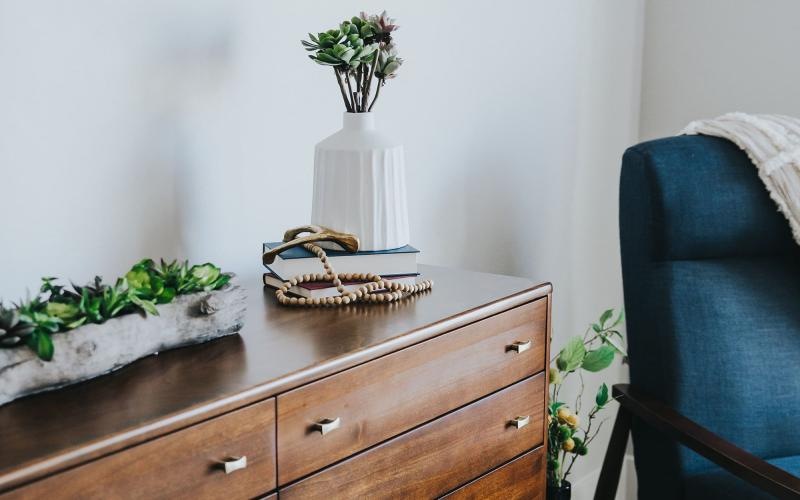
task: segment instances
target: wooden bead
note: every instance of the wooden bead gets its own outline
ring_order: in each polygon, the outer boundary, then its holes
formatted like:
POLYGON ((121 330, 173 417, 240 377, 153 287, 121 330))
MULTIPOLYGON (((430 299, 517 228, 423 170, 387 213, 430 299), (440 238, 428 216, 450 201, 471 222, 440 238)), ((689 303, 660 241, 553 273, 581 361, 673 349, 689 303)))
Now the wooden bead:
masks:
POLYGON ((317 257, 323 265, 323 272, 298 275, 283 283, 281 287, 276 290, 276 297, 279 303, 285 305, 295 305, 315 307, 324 306, 344 305, 361 301, 371 303, 390 303, 404 298, 416 293, 431 289, 433 285, 432 281, 426 280, 414 285, 407 285, 385 280, 380 275, 373 273, 336 273, 330 263, 327 255, 321 247, 312 243, 307 243, 302 246, 317 257), (319 298, 288 297, 287 294, 290 287, 306 282, 323 281, 331 282, 339 292, 340 296, 319 298), (346 292, 342 281, 367 281, 355 291, 346 292))

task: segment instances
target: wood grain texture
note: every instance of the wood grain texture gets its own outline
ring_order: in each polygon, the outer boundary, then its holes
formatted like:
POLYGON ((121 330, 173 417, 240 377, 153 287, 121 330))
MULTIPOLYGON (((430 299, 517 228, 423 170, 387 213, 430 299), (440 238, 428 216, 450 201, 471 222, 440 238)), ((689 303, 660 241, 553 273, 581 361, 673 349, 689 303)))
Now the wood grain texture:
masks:
POLYGON ((279 495, 281 499, 384 498, 430 498, 441 495, 541 443, 545 390, 543 374, 539 374, 384 443, 280 490, 279 495), (530 414, 531 424, 518 429, 508 424, 511 419, 530 414))
POLYGON ((178 499, 251 498, 272 490, 276 485, 275 441, 275 399, 265 401, 147 443, 14 490, 2 496, 3 500, 66 498, 97 499, 178 499), (221 459, 246 456, 247 467, 227 475, 221 467, 221 459))
POLYGON ((350 455, 543 370, 545 354, 547 299, 540 299, 384 357, 278 396, 278 438, 279 484, 285 484, 350 455), (312 425, 322 418, 340 418, 341 427, 323 436, 312 425), (531 348, 518 354, 507 347, 516 341, 531 341, 531 348))
POLYGON ((175 350, 142 359, 114 373, 55 392, 23 398, 0 408, 0 491, 88 461, 258 401, 539 298, 550 294, 550 284, 537 285, 525 279, 420 265, 421 274, 436 281, 436 290, 398 303, 309 310, 277 306, 273 290, 264 290, 259 277, 241 283, 248 290, 248 307, 245 326, 240 335, 228 337, 204 344, 175 350))
POLYGON ((512 461, 459 488, 444 497, 450 500, 541 500, 545 498, 546 490, 546 465, 544 448, 540 447, 512 461))

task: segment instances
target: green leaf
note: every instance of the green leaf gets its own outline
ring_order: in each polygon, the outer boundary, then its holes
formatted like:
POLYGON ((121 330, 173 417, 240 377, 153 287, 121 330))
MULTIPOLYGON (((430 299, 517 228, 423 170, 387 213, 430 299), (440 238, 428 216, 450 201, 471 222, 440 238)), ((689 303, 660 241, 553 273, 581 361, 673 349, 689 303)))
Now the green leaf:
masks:
POLYGON ((597 407, 601 408, 608 402, 609 396, 609 392, 608 387, 604 382, 599 388, 597 392, 595 400, 597 407))
POLYGON ((560 352, 557 359, 557 365, 560 371, 571 372, 580 367, 586 355, 586 351, 583 340, 580 336, 575 336, 569 340, 566 346, 560 352))
POLYGON ((609 345, 617 352, 622 356, 627 357, 627 354, 623 345, 618 341, 611 336, 602 334, 604 335, 600 335, 601 339, 605 344, 609 345))
POLYGON ((592 372, 598 372, 608 367, 613 362, 616 351, 612 346, 604 344, 598 348, 587 353, 582 362, 581 367, 585 370, 592 372))
POLYGON ((163 304, 168 303, 172 301, 176 295, 176 290, 172 288, 164 288, 161 294, 158 295, 157 300, 158 304, 163 304))
POLYGON ((63 320, 68 320, 74 318, 79 313, 79 309, 76 305, 68 303, 52 302, 48 302, 45 308, 46 314, 57 317, 63 320))
POLYGON ((347 63, 349 63, 353 57, 355 53, 355 50, 351 48, 345 51, 339 56, 341 60, 347 63))
POLYGON ((624 310, 621 309, 619 315, 611 326, 610 328, 614 328, 620 325, 624 320, 624 310))
POLYGON ((338 65, 342 62, 337 58, 324 52, 319 52, 316 56, 316 61, 322 64, 333 65, 338 65))
POLYGON ((605 323, 612 317, 613 313, 613 309, 609 309, 605 311, 604 311, 600 317, 599 319, 599 323, 601 327, 605 327, 605 323))
POLYGON ((132 288, 139 289, 146 288, 150 288, 150 275, 146 270, 135 267, 127 273, 125 277, 132 288))
POLYGON ((27 339, 27 343, 30 348, 36 352, 38 357, 44 361, 51 361, 54 353, 54 347, 51 338, 49 334, 37 328, 27 339))
POLYGON ((155 316, 159 315, 158 311, 155 305, 152 301, 142 299, 133 294, 130 295, 131 302, 140 308, 147 313, 155 316))

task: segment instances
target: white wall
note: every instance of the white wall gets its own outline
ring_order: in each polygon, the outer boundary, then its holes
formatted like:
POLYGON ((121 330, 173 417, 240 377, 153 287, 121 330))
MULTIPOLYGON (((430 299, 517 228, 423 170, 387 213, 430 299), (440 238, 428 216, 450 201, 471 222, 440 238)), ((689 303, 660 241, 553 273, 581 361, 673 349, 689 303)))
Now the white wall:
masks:
MULTIPOLYGON (((3 215, 0 296, 13 300, 37 285, 38 277, 53 274, 84 282, 97 272, 112 277, 142 256, 186 257, 216 262, 242 275, 259 275, 261 241, 280 237, 285 228, 309 221, 313 144, 340 126, 341 102, 331 72, 308 61, 298 41, 309 31, 325 28, 362 9, 378 11, 386 7, 402 26, 396 38, 406 63, 376 104, 379 125, 405 140, 413 243, 422 249, 424 262, 532 277, 555 282, 555 350, 605 308, 621 305, 616 216, 617 180, 621 151, 637 140, 642 13, 641 1, 572 0, 559 2, 511 0, 461 2, 420 0, 252 2, 173 0, 124 2, 0 0, 0 211, 3 215)), ((597 467, 602 459, 600 444, 576 474, 576 478, 597 467)), ((624 376, 621 370, 606 377, 611 383, 624 376)))
POLYGON ((664 1, 647 1, 642 87, 641 130, 642 140, 676 134, 693 119, 714 117, 727 112, 776 113, 800 116, 800 94, 798 90, 800 67, 797 49, 800 45, 800 3, 795 0, 678 0, 664 1))

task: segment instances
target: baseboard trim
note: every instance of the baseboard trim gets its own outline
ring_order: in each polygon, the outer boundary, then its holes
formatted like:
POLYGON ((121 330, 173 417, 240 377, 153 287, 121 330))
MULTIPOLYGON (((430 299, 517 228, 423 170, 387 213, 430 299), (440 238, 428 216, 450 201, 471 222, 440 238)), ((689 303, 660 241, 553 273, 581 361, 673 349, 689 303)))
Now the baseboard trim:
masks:
MULTIPOLYGON (((633 455, 625 455, 617 493, 616 500, 635 500, 637 488, 636 483, 636 476, 633 455)), ((572 500, 593 500, 596 485, 599 478, 601 468, 598 468, 586 474, 572 482, 572 500)))

